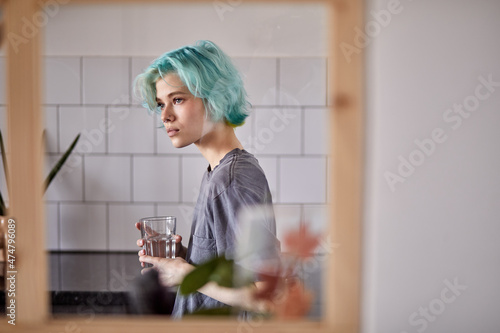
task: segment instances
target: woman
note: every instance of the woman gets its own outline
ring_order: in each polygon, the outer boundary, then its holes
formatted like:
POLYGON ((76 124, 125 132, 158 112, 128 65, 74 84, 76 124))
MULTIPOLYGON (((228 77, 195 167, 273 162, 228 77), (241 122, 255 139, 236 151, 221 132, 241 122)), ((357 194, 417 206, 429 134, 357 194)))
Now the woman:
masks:
MULTIPOLYGON (((254 156, 244 150, 234 131, 234 127, 242 125, 248 114, 249 105, 240 75, 229 58, 220 48, 210 41, 201 41, 193 45, 184 47, 168 52, 157 59, 136 79, 136 85, 146 108, 159 114, 174 148, 181 148, 194 143, 209 164, 204 174, 194 212, 191 232, 187 248, 180 245, 182 238, 177 235, 179 258, 171 259, 146 256, 143 250, 139 251, 139 260, 143 263, 150 263, 158 270, 161 283, 166 286, 175 286, 180 284, 185 275, 197 265, 215 256, 227 255, 233 256, 238 228, 237 217, 241 209, 256 205, 272 205, 272 199, 265 175, 254 156)), ((251 294, 265 289, 265 282, 255 282, 251 287, 235 289, 223 288, 214 283, 207 284, 196 293, 186 296, 177 295, 172 315, 176 317, 202 309, 220 307, 225 304, 255 310, 256 305, 251 294)), ((275 237, 275 222, 273 216, 262 229, 273 243, 263 257, 278 257, 279 243, 275 237)), ((138 246, 143 246, 142 240, 138 240, 138 246)))

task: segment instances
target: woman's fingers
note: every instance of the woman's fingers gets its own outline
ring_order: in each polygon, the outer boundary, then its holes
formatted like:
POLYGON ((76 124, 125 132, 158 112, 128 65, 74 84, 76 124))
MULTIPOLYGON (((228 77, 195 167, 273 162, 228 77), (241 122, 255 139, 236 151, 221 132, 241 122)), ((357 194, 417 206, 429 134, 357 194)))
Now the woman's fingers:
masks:
POLYGON ((141 223, 140 222, 136 222, 135 225, 135 227, 139 230, 141 230, 141 223))
POLYGON ((136 242, 137 246, 142 247, 144 244, 144 240, 142 239, 138 239, 136 242))
MULTIPOLYGON (((150 268, 143 268, 141 271, 141 275, 143 275, 147 273, 149 271, 153 269, 152 267, 148 267, 150 268)), ((144 263, 142 263, 143 267, 144 267, 144 263)))
POLYGON ((182 241, 182 236, 177 234, 175 236, 174 234, 175 240, 176 243, 181 243, 182 241))

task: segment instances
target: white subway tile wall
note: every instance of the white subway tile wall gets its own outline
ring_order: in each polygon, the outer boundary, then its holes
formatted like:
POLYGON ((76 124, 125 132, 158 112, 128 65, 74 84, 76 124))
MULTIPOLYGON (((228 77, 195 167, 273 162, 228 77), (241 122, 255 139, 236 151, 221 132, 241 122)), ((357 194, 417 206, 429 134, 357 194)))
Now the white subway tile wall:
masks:
POLYGON ((80 152, 85 153, 106 153, 105 137, 103 130, 106 121, 105 106, 59 106, 59 148, 58 152, 65 152, 79 133, 81 134, 79 141, 75 149, 80 152))
POLYGON ((151 63, 155 58, 153 57, 135 57, 131 58, 131 76, 132 100, 132 104, 138 104, 138 105, 142 104, 142 102, 139 97, 137 93, 138 92, 133 89, 133 84, 136 77, 144 71, 151 63))
POLYGON ((259 154, 284 155, 301 155, 302 134, 301 125, 301 118, 302 110, 298 108, 277 108, 269 109, 254 109, 255 120, 254 151, 259 154))
POLYGON ((45 102, 48 104, 80 104, 81 98, 81 71, 80 66, 81 58, 75 57, 46 57, 44 62, 45 66, 44 77, 44 82, 45 102))
POLYGON ((131 202, 131 172, 132 156, 112 155, 111 156, 101 155, 98 156, 90 155, 84 157, 85 180, 84 199, 91 201, 131 202))
POLYGON ((183 156, 182 161, 181 173, 182 189, 182 202, 191 203, 195 203, 197 200, 199 189, 201 182, 203 174, 208 167, 208 163, 199 153, 198 156, 183 156))
MULTIPOLYGON (((191 219, 202 175, 208 164, 194 145, 179 150, 172 146, 157 115, 149 114, 134 97, 132 84, 136 76, 151 63, 154 57, 93 57, 45 57, 46 86, 52 86, 45 96, 47 155, 46 172, 59 158, 77 134, 81 133, 80 142, 67 162, 46 193, 47 211, 51 233, 47 235, 47 249, 54 250, 137 251, 136 240, 139 235, 133 224, 138 218, 153 215, 177 215, 178 233, 187 239, 191 226, 191 219)), ((246 57, 233 59, 241 73, 253 108, 244 126, 236 129, 237 136, 247 150, 255 154, 267 176, 275 207, 279 238, 307 223, 315 234, 324 234, 327 206, 328 109, 326 105, 326 58, 299 58, 246 57)), ((0 77, 0 91, 3 83, 0 77)))
POLYGON ((329 134, 328 127, 329 125, 328 108, 304 108, 304 138, 303 142, 304 146, 304 153, 307 155, 323 155, 325 151, 328 151, 329 147, 329 134))
POLYGON ((47 250, 59 250, 59 238, 60 232, 58 224, 59 216, 59 207, 58 209, 59 204, 55 203, 47 203, 45 208, 46 224, 45 238, 47 250))
POLYGON ((108 208, 109 220, 109 250, 116 251, 138 251, 139 249, 136 244, 136 240, 140 238, 140 231, 135 228, 135 222, 139 221, 141 218, 155 215, 154 210, 154 204, 127 204, 122 203, 118 204, 109 204, 108 208))
POLYGON ((280 163, 279 186, 280 202, 285 203, 311 203, 326 202, 326 157, 280 157, 280 163))
POLYGON ((233 62, 240 72, 246 88, 250 103, 254 106, 263 106, 276 105, 277 99, 277 58, 267 58, 243 57, 241 58, 236 58, 233 62))
POLYGON ((322 106, 326 105, 327 66, 325 58, 284 58, 280 60, 279 82, 280 100, 280 105, 294 105, 309 106, 322 106))
POLYGON ((59 205, 60 229, 60 246, 61 250, 106 250, 109 248, 108 243, 108 216, 106 204, 73 203, 59 205))
POLYGON ((88 104, 130 104, 130 98, 131 86, 130 63, 131 59, 124 57, 84 57, 82 65, 83 80, 82 85, 82 91, 83 103, 88 104))
POLYGON ((110 107, 108 110, 109 127, 108 136, 109 140, 108 147, 108 153, 125 153, 129 154, 138 153, 143 153, 152 154, 154 151, 154 127, 155 125, 154 118, 149 116, 142 108, 135 107, 130 109, 124 108, 118 108, 110 107))
POLYGON ((58 116, 57 107, 53 106, 48 106, 44 108, 45 123, 44 121, 45 129, 44 135, 46 142, 45 148, 47 153, 58 153, 59 143, 58 132, 59 134, 58 127, 58 116))
POLYGON ((167 156, 133 156, 133 200, 139 202, 179 202, 180 177, 178 177, 180 169, 179 165, 180 161, 179 157, 167 156))

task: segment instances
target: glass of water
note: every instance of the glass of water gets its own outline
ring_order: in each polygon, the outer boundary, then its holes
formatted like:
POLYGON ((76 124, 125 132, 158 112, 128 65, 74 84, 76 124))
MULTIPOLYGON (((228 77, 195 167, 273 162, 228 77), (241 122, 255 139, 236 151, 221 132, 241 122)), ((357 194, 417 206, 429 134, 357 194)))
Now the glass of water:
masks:
POLYGON ((143 249, 145 250, 146 255, 150 256, 168 258, 175 258, 176 243, 174 237, 176 230, 176 217, 172 216, 160 216, 156 217, 149 217, 140 219, 141 229, 141 237, 144 241, 143 249))

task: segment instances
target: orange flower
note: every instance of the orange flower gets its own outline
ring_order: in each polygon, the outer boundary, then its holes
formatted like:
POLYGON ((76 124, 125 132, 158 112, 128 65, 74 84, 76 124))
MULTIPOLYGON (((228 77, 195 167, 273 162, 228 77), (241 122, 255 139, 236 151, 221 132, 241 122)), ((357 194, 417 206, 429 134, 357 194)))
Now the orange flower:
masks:
POLYGON ((281 319, 300 318, 305 316, 310 310, 313 298, 313 294, 303 286, 303 284, 296 280, 286 281, 285 290, 283 296, 275 302, 273 311, 277 318, 281 319))
POLYGON ((296 256, 300 258, 307 258, 312 256, 314 251, 318 245, 320 240, 320 236, 310 233, 305 223, 301 223, 298 231, 293 231, 289 233, 284 236, 284 242, 286 246, 290 249, 291 254, 296 256))

